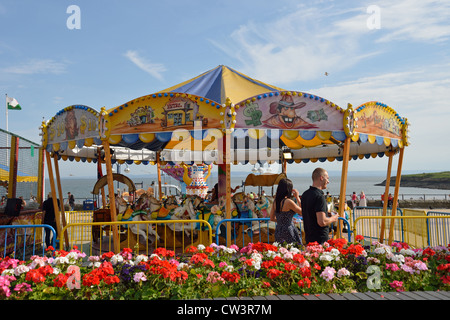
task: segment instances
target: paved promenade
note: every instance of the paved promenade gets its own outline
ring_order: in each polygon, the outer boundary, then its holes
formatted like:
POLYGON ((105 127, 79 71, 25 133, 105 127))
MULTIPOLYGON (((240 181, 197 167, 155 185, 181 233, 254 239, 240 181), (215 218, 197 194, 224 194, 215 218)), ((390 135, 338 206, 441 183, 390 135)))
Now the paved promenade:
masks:
POLYGON ((212 300, 234 300, 232 301, 240 300, 253 301, 257 300, 274 301, 304 300, 319 301, 346 300, 364 300, 368 301, 373 300, 450 300, 450 291, 414 291, 410 292, 371 292, 359 293, 327 294, 305 295, 280 295, 266 296, 244 297, 216 298, 212 300))

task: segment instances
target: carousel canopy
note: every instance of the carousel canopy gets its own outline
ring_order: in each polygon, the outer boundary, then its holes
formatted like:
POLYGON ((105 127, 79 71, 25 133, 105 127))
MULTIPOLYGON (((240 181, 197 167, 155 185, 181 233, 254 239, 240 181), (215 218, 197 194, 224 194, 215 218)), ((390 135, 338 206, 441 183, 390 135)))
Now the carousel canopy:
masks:
POLYGON ((56 152, 63 160, 96 161, 102 141, 108 141, 113 151, 112 162, 144 164, 154 163, 158 151, 161 161, 170 165, 200 163, 221 163, 224 146, 223 134, 228 133, 230 158, 233 163, 259 163, 280 161, 284 152, 289 151, 291 158, 285 158, 288 162, 329 161, 342 160, 343 143, 347 138, 351 138, 350 157, 354 159, 381 157, 391 151, 395 152, 407 145, 407 121, 393 109, 385 104, 375 101, 366 102, 354 108, 349 104, 345 109, 329 100, 310 93, 285 90, 251 78, 226 66, 219 66, 194 78, 161 91, 137 98, 107 110, 103 107, 100 112, 83 105, 69 106, 60 111, 49 121, 43 124, 43 146, 50 152, 56 152))
MULTIPOLYGON (((124 175, 116 173, 113 173, 113 180, 127 185, 128 187, 128 192, 131 193, 136 191, 135 185, 131 179, 124 175)), ((107 184, 107 177, 106 175, 97 180, 97 181, 91 193, 94 194, 98 195, 100 191, 100 189, 106 186, 107 184)))
POLYGON ((282 179, 287 177, 285 173, 281 173, 279 174, 260 174, 262 175, 249 174, 246 179, 244 185, 247 186, 269 186, 278 185, 279 181, 282 179))

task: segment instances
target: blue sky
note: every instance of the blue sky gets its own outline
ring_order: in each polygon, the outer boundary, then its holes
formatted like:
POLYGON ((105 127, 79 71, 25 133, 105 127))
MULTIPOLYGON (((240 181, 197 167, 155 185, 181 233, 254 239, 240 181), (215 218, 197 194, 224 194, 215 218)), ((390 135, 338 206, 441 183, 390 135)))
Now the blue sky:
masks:
MULTIPOLYGON (((48 120, 64 107, 75 104, 84 104, 97 109, 114 107, 132 99, 164 89, 220 65, 226 65, 259 80, 287 89, 313 93, 344 106, 350 103, 356 106, 371 100, 381 101, 393 108, 410 122, 411 145, 405 151, 404 170, 449 170, 450 148, 446 139, 450 136, 450 2, 425 0, 367 1, 220 0, 110 1, 32 1, 0 0, 0 95, 17 98, 23 111, 9 111, 9 130, 33 141, 39 142, 39 127, 43 118, 48 120), (80 8, 80 29, 68 29, 67 21, 72 15, 66 10, 72 4, 80 8), (367 10, 372 4, 378 11, 367 10)), ((386 170, 387 158, 350 161, 349 170, 386 170)), ((65 162, 61 164, 62 175, 67 175, 79 166, 83 175, 90 175, 92 165, 65 162)), ((298 164, 292 170, 309 171, 318 164, 298 164)), ((332 170, 340 170, 341 162, 319 164, 332 170)), ((0 109, 0 127, 5 129, 4 104, 0 109)), ((149 172, 149 168, 135 168, 132 172, 149 172)))

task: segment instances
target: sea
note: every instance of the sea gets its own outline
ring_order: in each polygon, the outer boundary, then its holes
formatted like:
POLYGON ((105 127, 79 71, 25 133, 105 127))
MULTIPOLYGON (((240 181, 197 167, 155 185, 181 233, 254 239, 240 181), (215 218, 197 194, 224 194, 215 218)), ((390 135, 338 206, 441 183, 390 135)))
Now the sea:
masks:
MULTIPOLYGON (((384 192, 386 187, 377 185, 386 179, 386 174, 380 171, 379 174, 369 172, 349 173, 346 191, 347 199, 349 199, 354 191, 358 195, 363 191, 369 200, 379 200, 384 192)), ((70 191, 74 195, 77 203, 81 203, 87 199, 93 199, 92 191, 96 182, 94 178, 63 177, 61 180, 62 190, 65 198, 70 191)), ((450 190, 420 188, 404 187, 400 187, 399 194, 399 200, 450 200, 450 190)), ((311 175, 292 173, 288 173, 288 177, 293 181, 294 187, 301 193, 309 188, 311 184, 311 175)), ((144 176, 128 175, 134 182, 137 189, 141 188, 145 190, 150 186, 153 180, 156 184, 158 180, 156 175, 149 174, 144 176)), ((327 191, 334 196, 339 196, 341 180, 340 172, 329 172, 330 180, 327 191)), ((231 187, 241 186, 237 192, 244 191, 243 184, 249 172, 239 171, 231 173, 231 187)), ((181 187, 180 182, 166 174, 162 174, 161 181, 163 185, 176 185, 181 187)), ((206 182, 211 189, 218 180, 217 173, 212 173, 206 182)), ((114 181, 114 188, 123 191, 128 191, 126 185, 114 181)), ((262 188, 267 195, 275 194, 276 190, 276 186, 262 188)), ((258 187, 245 186, 245 191, 259 193, 258 187)), ((45 195, 50 191, 50 184, 47 178, 45 185, 45 195)), ((394 194, 394 186, 390 186, 390 193, 394 194)))

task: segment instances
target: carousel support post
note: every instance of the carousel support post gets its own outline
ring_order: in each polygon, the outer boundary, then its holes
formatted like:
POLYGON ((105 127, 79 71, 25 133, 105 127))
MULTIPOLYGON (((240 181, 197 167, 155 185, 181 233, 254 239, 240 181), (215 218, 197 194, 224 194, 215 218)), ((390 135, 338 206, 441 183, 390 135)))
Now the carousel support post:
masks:
MULTIPOLYGON (((226 132, 221 139, 221 143, 222 153, 219 157, 218 170, 218 198, 225 196, 226 203, 225 204, 225 219, 231 219, 231 195, 230 164, 230 154, 229 150, 230 146, 230 137, 229 132, 226 132)), ((231 246, 231 222, 228 221, 226 224, 226 232, 227 246, 231 246)))
POLYGON ((45 171, 44 150, 41 146, 39 149, 39 160, 38 177, 37 196, 36 196, 38 204, 41 206, 44 200, 44 177, 45 171))
POLYGON ((158 196, 160 201, 162 201, 162 193, 161 176, 161 169, 160 156, 160 152, 158 151, 156 155, 157 170, 158 186, 158 196))
MULTIPOLYGON (((344 218, 346 214, 344 214, 346 202, 346 190, 348 171, 349 155, 351 139, 350 137, 347 137, 344 142, 343 157, 342 169, 341 176, 340 195, 339 202, 339 211, 338 213, 340 217, 344 218)), ((341 236, 342 228, 342 222, 338 222, 338 232, 335 233, 335 237, 337 236, 341 236)))
POLYGON ((18 165, 19 145, 19 137, 12 135, 11 138, 10 151, 11 149, 10 156, 9 176, 8 191, 8 198, 16 198, 17 176, 18 165))
MULTIPOLYGON (((225 136, 224 135, 225 141, 224 146, 225 150, 224 151, 225 167, 226 189, 226 219, 231 219, 231 174, 230 151, 230 133, 227 129, 225 136)), ((227 247, 231 247, 231 222, 227 222, 227 247)))
POLYGON ((286 173, 287 171, 287 162, 285 158, 284 157, 283 155, 282 157, 282 173, 286 173))
MULTIPOLYGON (((55 173, 57 186, 58 190, 61 207, 60 210, 62 226, 63 229, 66 225, 66 221, 64 205, 64 201, 62 189, 61 185, 59 167, 58 162, 58 158, 57 154, 54 154, 53 158, 54 162, 55 173)), ((67 230, 66 230, 64 234, 66 246, 68 247, 69 246, 69 242, 67 230)))
MULTIPOLYGON (((100 179, 103 175, 101 164, 102 164, 101 148, 99 147, 97 147, 97 179, 100 179)), ((106 200, 106 196, 104 187, 102 187, 101 190, 101 198, 102 202, 101 204, 103 208, 106 208, 107 204, 106 200)), ((98 207, 100 207, 100 203, 98 203, 98 207)))
MULTIPOLYGON (((401 179, 401 173, 403 161, 404 149, 406 147, 401 147, 400 150, 398 162, 398 166, 396 176, 396 183, 395 187, 394 196, 392 207, 392 211, 391 215, 394 216, 396 215, 398 201, 399 191, 401 179)), ((395 225, 394 221, 391 221, 390 225, 389 238, 388 243, 390 246, 393 240, 394 225, 395 225)))
MULTIPOLYGON (((389 189, 390 185, 391 173, 393 158, 394 152, 390 150, 389 155, 389 156, 387 172, 386 180, 385 189, 383 200, 383 210, 382 215, 385 216, 387 215, 388 197, 389 189)), ((380 235, 379 239, 380 243, 383 243, 384 239, 385 225, 385 221, 384 218, 381 222, 380 235)))
MULTIPOLYGON (((113 174, 112 170, 111 157, 110 146, 108 141, 103 141, 103 144, 105 152, 105 161, 107 173, 107 179, 109 195, 110 203, 110 213, 112 222, 116 222, 117 220, 115 200, 114 187, 113 174)), ((114 253, 120 253, 120 242, 117 225, 112 225, 114 253)))
MULTIPOLYGON (((53 206, 54 206, 56 224, 57 228, 57 232, 60 239, 60 248, 62 251, 63 247, 63 244, 61 232, 62 231, 61 224, 61 220, 60 211, 57 200, 55 184, 52 166, 51 161, 51 157, 48 151, 45 151, 48 172, 51 191, 52 197, 53 206)), ((62 203, 59 204, 63 205, 62 203)))

